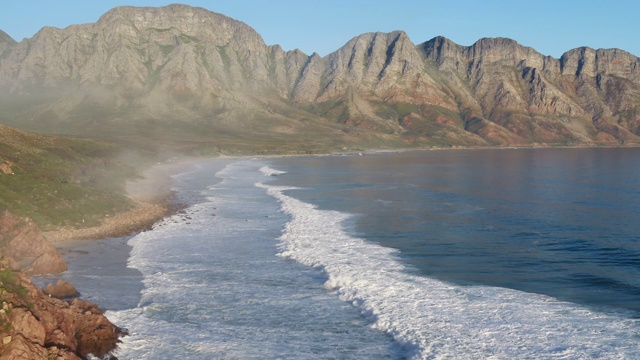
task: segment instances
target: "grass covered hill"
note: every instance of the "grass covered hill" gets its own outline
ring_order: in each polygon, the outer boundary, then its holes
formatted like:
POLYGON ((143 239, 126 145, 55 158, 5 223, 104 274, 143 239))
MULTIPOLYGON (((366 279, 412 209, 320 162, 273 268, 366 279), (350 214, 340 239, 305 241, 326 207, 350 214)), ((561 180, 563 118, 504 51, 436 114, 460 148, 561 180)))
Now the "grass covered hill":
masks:
POLYGON ((128 209, 132 206, 131 202, 124 194, 124 180, 135 175, 135 169, 124 162, 121 157, 121 151, 116 145, 92 140, 39 135, 0 125, 0 211, 8 210, 17 215, 32 218, 44 229, 60 226, 84 227, 94 225, 107 215, 128 209))

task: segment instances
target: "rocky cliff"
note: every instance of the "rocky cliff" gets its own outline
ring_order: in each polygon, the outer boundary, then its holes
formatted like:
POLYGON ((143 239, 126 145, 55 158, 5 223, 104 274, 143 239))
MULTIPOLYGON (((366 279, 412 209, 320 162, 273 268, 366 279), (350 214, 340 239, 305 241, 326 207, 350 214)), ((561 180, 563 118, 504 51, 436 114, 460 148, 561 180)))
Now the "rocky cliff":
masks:
POLYGON ((624 51, 582 48, 567 51, 559 60, 505 38, 482 39, 470 46, 461 46, 441 36, 415 46, 405 32, 369 33, 355 37, 336 52, 323 57, 266 45, 258 33, 245 24, 204 9, 177 4, 159 8, 118 7, 108 12, 94 24, 76 25, 63 29, 45 27, 32 38, 17 43, 0 36, 0 89, 0 121, 43 129, 58 128, 109 129, 113 134, 137 127, 147 129, 170 128, 174 139, 176 129, 220 142, 230 139, 282 143, 288 140, 346 143, 365 138, 392 142, 440 145, 623 144, 640 141, 640 59, 624 51))
POLYGON ((17 270, 21 270, 31 275, 59 273, 67 270, 67 265, 61 257, 53 244, 46 239, 40 232, 37 225, 29 219, 16 216, 5 210, 0 216, 0 256, 6 260, 11 268, 17 270))
POLYGON ((10 271, 1 264, 0 271, 0 299, 1 303, 0 316, 0 359, 65 359, 70 360, 87 359, 91 354, 101 358, 107 356, 116 346, 123 331, 111 323, 96 306, 88 302, 76 299, 71 302, 67 302, 46 296, 28 280, 24 274, 10 271))
POLYGON ((28 275, 57 273, 65 271, 67 267, 54 246, 42 236, 34 222, 26 218, 22 218, 5 211, 0 217, 0 337, 0 359, 86 359, 92 354, 102 358, 117 346, 119 336, 123 334, 122 330, 112 324, 94 304, 78 299, 68 302, 56 299, 79 296, 72 285, 61 280, 55 285, 47 286, 48 296, 29 281, 28 275))

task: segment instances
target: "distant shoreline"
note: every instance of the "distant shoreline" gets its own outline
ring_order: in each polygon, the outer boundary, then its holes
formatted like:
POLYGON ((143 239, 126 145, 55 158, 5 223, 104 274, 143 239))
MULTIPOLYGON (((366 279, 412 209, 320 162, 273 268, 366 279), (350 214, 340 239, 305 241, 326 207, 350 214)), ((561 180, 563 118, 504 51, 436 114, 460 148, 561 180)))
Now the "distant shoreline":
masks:
POLYGON ((44 232, 44 236, 48 239, 60 250, 68 250, 93 240, 131 235, 149 228, 157 222, 178 211, 181 206, 177 202, 171 189, 172 177, 193 167, 197 162, 209 159, 252 158, 275 158, 303 156, 323 156, 368 155, 399 152, 419 151, 478 150, 563 149, 602 149, 625 148, 640 148, 630 144, 618 146, 513 146, 429 148, 366 149, 345 151, 332 153, 316 154, 267 155, 263 154, 234 156, 190 157, 174 158, 162 163, 158 163, 144 170, 139 179, 128 181, 126 185, 126 195, 135 202, 134 208, 111 217, 107 217, 97 226, 85 228, 62 227, 44 232))

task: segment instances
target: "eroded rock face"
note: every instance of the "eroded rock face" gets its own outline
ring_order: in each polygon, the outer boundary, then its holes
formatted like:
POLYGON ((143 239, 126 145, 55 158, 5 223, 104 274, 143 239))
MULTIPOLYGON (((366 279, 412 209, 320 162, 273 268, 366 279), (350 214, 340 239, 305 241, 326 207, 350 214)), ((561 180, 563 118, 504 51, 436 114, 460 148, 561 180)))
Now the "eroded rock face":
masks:
POLYGON ((568 51, 560 59, 544 56, 531 48, 522 46, 509 39, 482 39, 469 47, 460 47, 443 38, 436 38, 422 45, 426 56, 437 63, 440 70, 449 74, 450 79, 462 79, 472 90, 471 96, 457 95, 460 102, 478 117, 483 117, 526 139, 535 139, 544 142, 556 142, 566 140, 577 143, 588 143, 599 138, 610 137, 619 141, 638 141, 638 123, 640 119, 636 111, 640 106, 640 58, 621 50, 580 48, 568 51))
POLYGON ((14 215, 7 211, 3 211, 0 215, 0 254, 8 260, 12 268, 21 270, 31 275, 40 274, 50 274, 63 272, 67 269, 67 265, 56 250, 55 246, 44 237, 40 232, 37 226, 32 220, 14 215))
POLYGON ((108 12, 93 24, 71 26, 64 29, 45 27, 33 37, 16 44, 10 38, 0 42, 5 50, 0 62, 0 85, 6 99, 28 98, 39 103, 38 111, 25 108, 17 115, 36 121, 46 121, 52 118, 67 121, 90 110, 99 110, 101 121, 156 119, 204 123, 213 128, 236 129, 240 132, 251 131, 242 124, 252 117, 277 122, 273 127, 258 124, 266 133, 298 128, 298 120, 338 123, 395 139, 408 135, 435 140, 442 145, 512 145, 579 144, 640 142, 640 58, 621 50, 580 48, 568 51, 559 59, 544 55, 511 39, 499 38, 481 39, 471 46, 461 46, 440 36, 416 46, 403 31, 364 34, 354 38, 338 50, 324 57, 314 54, 309 56, 297 50, 284 52, 279 46, 267 46, 257 32, 245 24, 208 10, 181 5, 157 8, 118 7, 108 12))
MULTIPOLYGON (((69 303, 47 296, 31 283, 24 274, 15 273, 11 284, 2 284, 3 289, 0 298, 3 307, 0 313, 0 322, 5 325, 10 322, 11 326, 0 326, 0 338, 4 340, 0 346, 0 359, 86 359, 91 354, 98 357, 104 357, 117 346, 119 336, 123 335, 123 331, 110 322, 96 305, 77 299, 69 303)), ((2 269, 3 279, 7 280, 6 269, 2 269)))

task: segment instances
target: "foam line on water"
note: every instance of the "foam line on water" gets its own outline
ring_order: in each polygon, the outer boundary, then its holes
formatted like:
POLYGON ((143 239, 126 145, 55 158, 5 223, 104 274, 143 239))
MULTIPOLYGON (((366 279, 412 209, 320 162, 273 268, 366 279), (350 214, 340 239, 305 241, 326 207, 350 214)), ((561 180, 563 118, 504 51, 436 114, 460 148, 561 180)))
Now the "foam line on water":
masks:
POLYGON ((124 338, 115 356, 131 359, 394 359, 399 351, 396 344, 381 333, 371 330, 353 308, 337 300, 318 286, 317 272, 292 261, 284 261, 276 255, 277 237, 288 218, 278 211, 279 204, 254 184, 265 176, 258 170, 265 163, 249 161, 233 162, 215 173, 215 180, 210 171, 190 175, 189 182, 197 182, 197 186, 180 183, 179 193, 199 192, 198 202, 163 220, 151 230, 139 234, 128 241, 132 248, 128 265, 142 272, 144 288, 135 309, 108 312, 107 316, 117 324, 130 329, 130 335, 124 338))
POLYGON ((286 174, 286 172, 284 171, 274 169, 268 166, 264 166, 260 168, 259 171, 266 176, 276 176, 286 174))
POLYGON ((635 358, 640 351, 640 332, 638 320, 601 313, 570 303, 562 302, 550 297, 503 288, 480 286, 460 286, 413 274, 399 262, 396 250, 379 246, 348 234, 341 223, 352 215, 332 211, 322 210, 284 194, 288 188, 257 183, 256 186, 266 189, 267 193, 280 201, 282 211, 291 217, 280 238, 280 256, 295 260, 306 265, 323 269, 328 278, 325 287, 360 309, 363 315, 369 318, 372 327, 389 334, 409 350, 411 358, 420 359, 443 358, 469 359, 476 358, 538 358, 576 359, 581 358, 624 359, 635 358))

